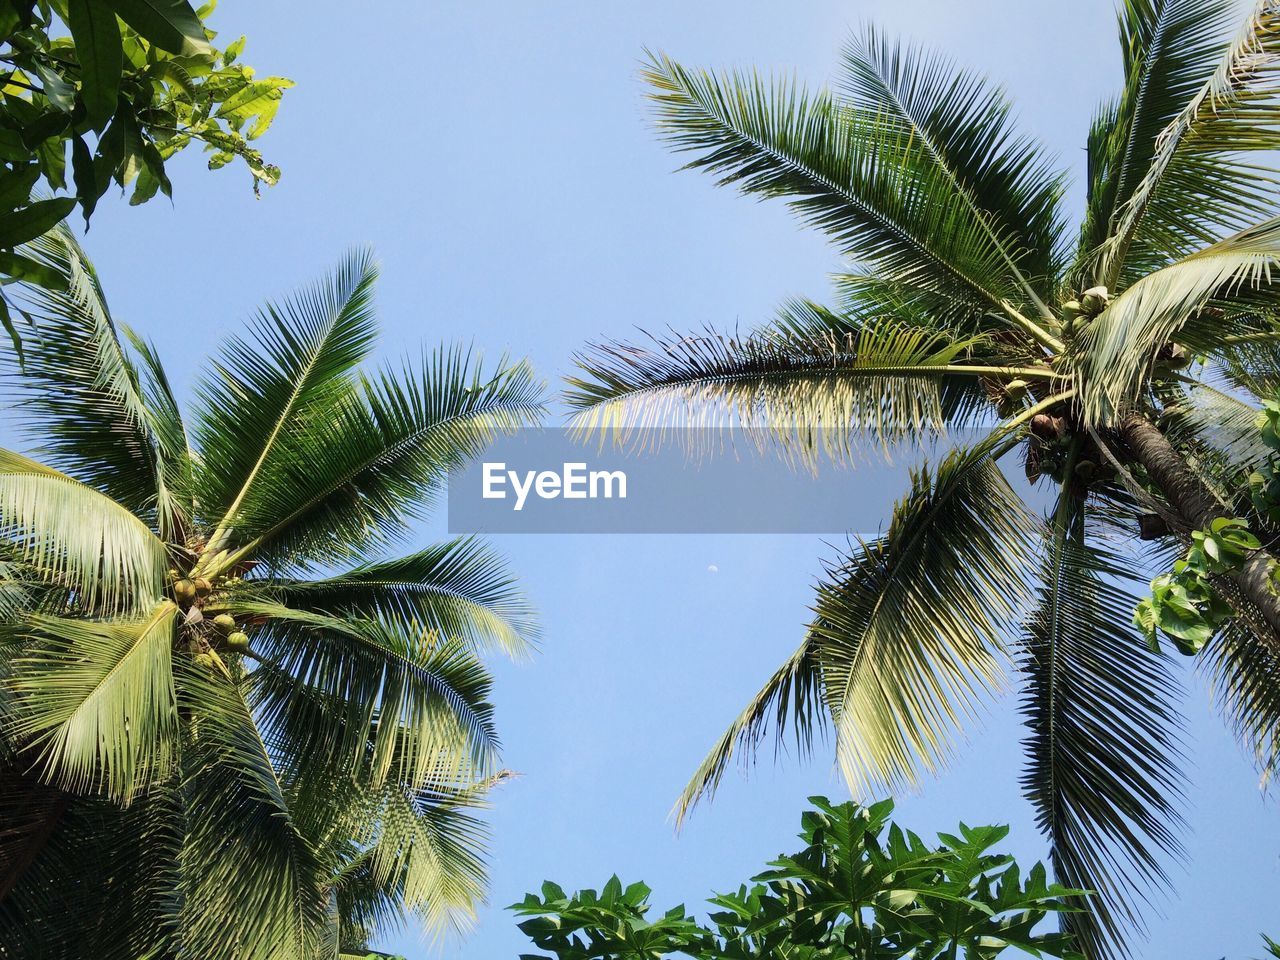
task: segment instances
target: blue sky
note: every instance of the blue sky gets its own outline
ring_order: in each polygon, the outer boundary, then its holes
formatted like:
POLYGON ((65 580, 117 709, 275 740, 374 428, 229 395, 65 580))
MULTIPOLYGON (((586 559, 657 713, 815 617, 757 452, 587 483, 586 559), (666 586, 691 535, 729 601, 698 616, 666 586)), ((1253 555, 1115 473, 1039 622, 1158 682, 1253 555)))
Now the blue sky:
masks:
MULTIPOLYGON (((1012 88, 1025 123, 1078 175, 1083 137, 1093 106, 1114 87, 1119 61, 1110 2, 892 0, 791 4, 722 0, 571 3, 429 2, 262 4, 225 0, 212 22, 232 36, 249 33, 246 61, 297 80, 262 148, 286 171, 281 185, 256 202, 239 172, 204 173, 195 155, 174 164, 175 200, 133 209, 103 201, 87 239, 117 314, 156 341, 178 383, 188 386, 203 357, 260 302, 313 278, 353 244, 372 244, 383 264, 380 298, 387 356, 417 351, 419 343, 461 340, 531 358, 544 377, 556 381, 584 340, 646 328, 751 325, 788 295, 822 295, 835 260, 816 236, 802 232, 781 206, 754 204, 677 167, 647 126, 636 66, 646 45, 699 65, 757 65, 820 82, 832 74, 847 30, 866 20, 949 51, 1012 88)), ((791 844, 807 794, 847 795, 825 754, 807 764, 762 765, 748 781, 736 776, 677 838, 666 815, 685 778, 736 710, 798 641, 824 546, 816 536, 507 536, 498 539, 542 611, 545 639, 535 661, 497 668, 496 694, 508 765, 523 774, 495 798, 492 901, 471 937, 442 946, 447 958, 513 957, 527 945, 501 908, 549 877, 568 887, 599 886, 612 872, 651 883, 659 904, 697 903, 713 890, 732 887, 791 844)), ((1207 709, 1204 686, 1192 683, 1189 694, 1195 782, 1190 797, 1190 861, 1140 957, 1239 958, 1259 955, 1258 931, 1273 929, 1280 882, 1280 825, 1238 750, 1207 709)), ((949 828, 959 820, 1011 822, 1010 849, 1029 859, 1045 854, 1015 783, 1021 755, 1008 699, 972 737, 952 772, 900 803, 900 820, 921 832, 949 828)), ((384 944, 414 957, 430 951, 415 935, 384 944)))

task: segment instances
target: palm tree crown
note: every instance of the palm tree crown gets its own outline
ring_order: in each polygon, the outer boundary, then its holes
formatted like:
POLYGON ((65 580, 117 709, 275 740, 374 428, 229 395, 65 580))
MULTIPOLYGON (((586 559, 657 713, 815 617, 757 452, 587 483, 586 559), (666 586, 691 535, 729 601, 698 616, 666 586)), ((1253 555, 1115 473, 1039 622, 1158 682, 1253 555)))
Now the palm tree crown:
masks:
POLYGON ((448 468, 475 454, 488 438, 539 418, 542 389, 524 363, 484 368, 464 350, 450 348, 374 372, 360 370, 376 339, 372 261, 356 254, 315 287, 262 310, 246 336, 228 340, 197 381, 193 414, 184 417, 152 347, 112 319, 97 276, 67 232, 38 241, 31 252, 61 283, 27 291, 33 330, 8 378, 23 424, 39 444, 38 460, 0 449, 0 719, 4 735, 0 795, 9 829, 0 840, 0 956, 299 958, 365 952, 368 938, 412 915, 432 925, 465 919, 482 893, 484 828, 472 810, 501 776, 484 652, 523 653, 534 634, 529 607, 500 559, 480 541, 459 538, 402 556, 389 552, 431 503, 448 468))
MULTIPOLYGON (((1150 652, 1131 620, 1147 585, 1134 574, 1136 516, 1159 517, 1142 549, 1155 568, 1166 566, 1189 533, 1222 516, 1242 517, 1269 545, 1277 530, 1244 496, 1245 479, 1268 455, 1253 426, 1257 402, 1280 384, 1280 313, 1273 271, 1280 265, 1280 229, 1268 152, 1280 148, 1280 6, 1262 2, 1233 40, 1230 5, 1220 0, 1124 0, 1119 13, 1125 87, 1097 110, 1087 136, 1087 204, 1079 228, 1069 227, 1062 205, 1064 177, 1036 143, 1015 131, 1006 94, 977 75, 868 29, 847 45, 835 92, 810 92, 794 82, 694 71, 658 54, 645 68, 661 134, 697 168, 753 196, 786 199, 803 221, 823 231, 851 264, 837 279, 834 306, 796 302, 752 336, 660 337, 639 345, 606 343, 587 350, 567 393, 580 429, 619 431, 675 423, 735 426, 805 455, 819 435, 835 457, 972 425, 995 426, 983 440, 919 468, 882 534, 832 561, 818 585, 813 620, 802 642, 718 742, 680 800, 681 814, 716 787, 736 753, 749 759, 772 725, 779 737, 789 725, 807 750, 820 724, 832 725, 839 762, 856 794, 913 784, 951 757, 954 734, 1015 671, 1028 733, 1023 787, 1049 840, 1060 883, 1098 892, 1067 920, 1089 957, 1124 953, 1151 888, 1166 882, 1165 862, 1178 854, 1182 773, 1180 675, 1162 654, 1150 652), (1024 504, 1000 467, 1019 456, 1030 481, 1056 487, 1056 507, 1040 518, 1024 504)), ((1225 713, 1265 767, 1274 762, 1280 647, 1280 601, 1272 585, 1275 558, 1263 548, 1215 583, 1231 614, 1203 655, 1225 713)))

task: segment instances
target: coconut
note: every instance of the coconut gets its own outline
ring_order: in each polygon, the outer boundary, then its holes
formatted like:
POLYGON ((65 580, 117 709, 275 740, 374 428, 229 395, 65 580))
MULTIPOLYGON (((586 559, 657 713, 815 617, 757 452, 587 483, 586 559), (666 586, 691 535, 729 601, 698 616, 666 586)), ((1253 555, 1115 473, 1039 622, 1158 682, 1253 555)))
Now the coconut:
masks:
POLYGON ((193 581, 198 596, 202 598, 207 597, 212 591, 212 584, 207 578, 201 577, 196 577, 193 581))
POLYGON ((1107 286, 1095 286, 1083 292, 1080 298, 1080 304, 1083 311, 1090 315, 1095 315, 1105 309, 1110 298, 1107 286))
POLYGON ((208 653, 203 652, 195 655, 194 662, 199 666, 206 668, 212 668, 215 663, 214 657, 208 653))
POLYGON ((216 629, 224 635, 228 635, 236 630, 236 621, 231 615, 223 613, 213 618, 213 623, 216 629))
POLYGON ((197 589, 195 583, 189 579, 177 580, 173 587, 174 595, 177 600, 184 605, 192 603, 197 598, 197 589))
POLYGON ((1082 303, 1078 300, 1072 299, 1062 304, 1061 311, 1063 317, 1069 321, 1073 317, 1080 315, 1083 311, 1082 303))
POLYGON ((229 650, 240 652, 248 650, 249 642, 247 635, 240 631, 235 631, 228 635, 226 639, 226 644, 229 650))
POLYGON ((1019 379, 1015 379, 1008 382, 1005 387, 1006 395, 1012 400, 1016 401, 1022 399, 1027 394, 1028 384, 1025 380, 1019 379))
POLYGON ((1075 466, 1074 471, 1077 477, 1082 480, 1087 481, 1093 478, 1097 470, 1097 465, 1094 461, 1083 459, 1078 462, 1075 466))

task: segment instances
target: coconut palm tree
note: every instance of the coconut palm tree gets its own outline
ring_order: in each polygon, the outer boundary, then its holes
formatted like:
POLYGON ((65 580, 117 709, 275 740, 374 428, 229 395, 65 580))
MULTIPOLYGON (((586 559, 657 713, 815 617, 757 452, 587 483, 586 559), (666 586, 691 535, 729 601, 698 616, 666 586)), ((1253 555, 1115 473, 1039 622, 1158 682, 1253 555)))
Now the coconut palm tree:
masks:
POLYGON ((483 892, 485 830, 473 811, 501 776, 484 654, 522 655, 533 636, 530 609, 499 557, 480 541, 458 538, 402 555, 392 551, 432 503, 447 469, 475 454, 488 438, 539 418, 542 389, 524 363, 486 367, 464 350, 448 348, 375 371, 361 370, 378 334, 372 300, 376 269, 366 254, 351 255, 322 283, 260 311, 247 336, 231 337, 204 367, 185 417, 153 347, 111 317, 99 278, 65 230, 40 240, 30 252, 57 284, 25 290, 32 329, 7 372, 13 406, 40 459, 0 449, 0 729, 4 735, 0 789, 0 957, 308 958, 366 951, 368 939, 411 917, 434 926, 465 919, 483 892))
MULTIPOLYGON (((1280 385, 1280 233, 1272 159, 1280 137, 1280 5, 1262 2, 1233 40, 1230 4, 1216 0, 1124 0, 1119 12, 1124 88, 1096 111, 1087 135, 1087 204, 1077 229, 1063 212, 1064 176, 1038 144, 1016 132, 1003 90, 946 59, 866 31, 847 44, 834 90, 811 91, 793 81, 694 70, 655 54, 644 69, 661 135, 696 168, 757 198, 782 198, 848 260, 830 306, 795 302, 750 336, 706 334, 591 346, 568 390, 577 428, 617 433, 657 426, 735 427, 801 456, 843 456, 970 427, 990 428, 981 440, 920 466, 881 536, 856 541, 824 570, 805 638, 717 743, 680 800, 679 815, 715 789, 734 755, 748 762, 769 731, 790 727, 804 750, 829 723, 840 764, 856 796, 913 785, 952 756, 954 735, 1014 670, 1027 729, 1023 788, 1050 843, 1059 882, 1098 893, 1067 921, 1090 957, 1123 954, 1151 890, 1165 883, 1168 858, 1178 854, 1183 784, 1179 669, 1147 647, 1131 619, 1146 589, 1135 554, 1164 570, 1192 532, 1231 515, 1273 544, 1276 528, 1247 501, 1245 477, 1268 456, 1254 425, 1258 401, 1280 385), (1021 459, 1028 479, 1057 492, 1047 517, 1029 508, 1001 467, 1021 459)), ((1254 549, 1210 585, 1230 614, 1201 658, 1228 718, 1265 767, 1274 763, 1280 665, 1280 598, 1272 587, 1273 551, 1254 549)))

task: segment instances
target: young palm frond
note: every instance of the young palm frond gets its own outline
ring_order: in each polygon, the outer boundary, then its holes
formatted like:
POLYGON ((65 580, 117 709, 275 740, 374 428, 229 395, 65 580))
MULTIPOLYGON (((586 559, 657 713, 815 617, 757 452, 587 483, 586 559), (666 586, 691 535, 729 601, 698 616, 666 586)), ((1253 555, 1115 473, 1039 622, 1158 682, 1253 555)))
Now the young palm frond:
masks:
POLYGON ((0 945, 28 943, 32 927, 49 932, 39 955, 69 960, 110 931, 119 935, 103 956, 198 956, 212 960, 312 960, 411 918, 444 925, 472 911, 484 888, 483 828, 462 809, 490 783, 498 746, 482 652, 524 653, 537 631, 528 605, 496 553, 475 540, 449 542, 401 557, 383 553, 431 503, 448 470, 478 452, 489 439, 541 417, 541 388, 525 364, 484 366, 456 347, 372 376, 358 369, 374 344, 373 265, 366 255, 352 256, 319 285, 258 315, 249 338, 233 339, 205 371, 190 432, 154 349, 112 323, 98 280, 68 234, 54 233, 36 251, 66 278, 66 292, 41 292, 26 367, 10 371, 56 468, 5 450, 0 457, 0 782, 18 784, 15 797, 51 795, 50 816, 32 819, 0 848, 0 945), (144 872, 155 910, 131 909, 134 930, 120 935, 112 891, 131 882, 129 856, 112 865, 108 852, 158 837, 144 872), (100 868, 79 875, 54 834, 91 816, 105 822, 100 868), (62 910, 58 886, 79 891, 76 910, 62 910))

